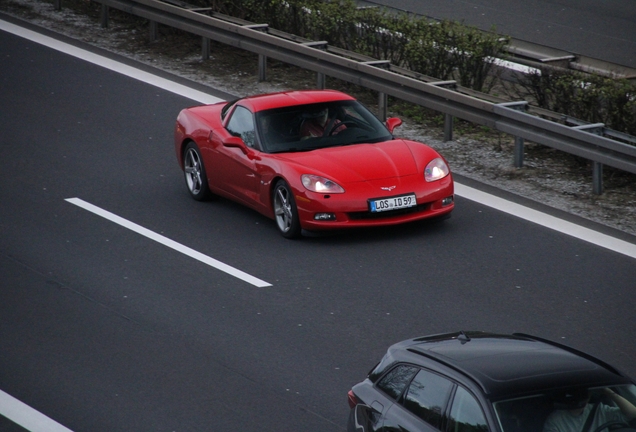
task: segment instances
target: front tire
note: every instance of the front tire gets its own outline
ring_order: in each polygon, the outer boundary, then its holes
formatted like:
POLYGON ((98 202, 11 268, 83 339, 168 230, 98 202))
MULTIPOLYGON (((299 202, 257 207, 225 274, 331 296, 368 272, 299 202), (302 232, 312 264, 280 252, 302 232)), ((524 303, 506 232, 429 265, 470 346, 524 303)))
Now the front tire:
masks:
POLYGON ((186 185, 191 196, 198 201, 204 201, 210 199, 212 195, 209 188, 207 177, 199 149, 194 142, 189 142, 186 146, 184 152, 184 173, 186 185))
POLYGON ((286 238, 291 239, 300 237, 301 233, 301 228, 297 209, 291 188, 284 180, 279 180, 276 184, 274 189, 273 204, 276 223, 281 235, 286 238))

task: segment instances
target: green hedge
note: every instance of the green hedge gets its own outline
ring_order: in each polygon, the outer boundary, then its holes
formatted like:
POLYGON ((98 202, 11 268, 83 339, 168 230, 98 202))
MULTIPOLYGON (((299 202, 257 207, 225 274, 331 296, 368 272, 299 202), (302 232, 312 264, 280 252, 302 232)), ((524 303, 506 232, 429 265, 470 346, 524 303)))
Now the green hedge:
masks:
POLYGON ((627 133, 631 135, 636 135, 636 87, 627 80, 623 79, 614 79, 593 75, 583 74, 567 70, 562 70, 544 67, 520 79, 517 94, 519 98, 531 98, 537 106, 563 114, 593 123, 603 123, 610 128, 627 133))

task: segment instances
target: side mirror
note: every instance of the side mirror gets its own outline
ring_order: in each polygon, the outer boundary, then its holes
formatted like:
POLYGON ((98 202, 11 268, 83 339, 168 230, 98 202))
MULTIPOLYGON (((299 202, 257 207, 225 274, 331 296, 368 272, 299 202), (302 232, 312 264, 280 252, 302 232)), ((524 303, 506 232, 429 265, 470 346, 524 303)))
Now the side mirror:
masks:
POLYGON ((242 139, 240 137, 236 136, 232 136, 222 141, 225 147, 231 147, 244 149, 246 146, 242 139))
POLYGON ((253 159, 258 159, 255 154, 253 150, 246 145, 242 138, 235 136, 231 136, 224 140, 223 141, 223 146, 231 148, 239 148, 248 158, 253 159))
POLYGON ((392 133, 393 133, 395 128, 396 128, 402 124, 402 120, 399 118, 395 117, 391 117, 386 120, 386 126, 391 134, 392 133))
POLYGON ((250 151, 244 142, 241 137, 235 136, 231 136, 223 141, 223 145, 226 147, 235 148, 239 148, 244 154, 249 156, 250 155, 250 151))

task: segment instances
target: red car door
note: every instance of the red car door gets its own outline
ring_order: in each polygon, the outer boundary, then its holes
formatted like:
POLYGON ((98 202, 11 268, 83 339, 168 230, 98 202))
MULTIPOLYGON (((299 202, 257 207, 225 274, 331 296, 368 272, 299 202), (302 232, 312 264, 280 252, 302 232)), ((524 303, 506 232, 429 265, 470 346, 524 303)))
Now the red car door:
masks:
POLYGON ((257 149, 254 125, 252 113, 243 107, 237 106, 232 113, 226 127, 213 131, 211 138, 212 151, 210 164, 211 168, 207 171, 213 187, 217 187, 227 195, 251 207, 257 206, 259 199, 258 191, 261 179, 257 172, 257 163, 260 159, 261 152, 257 149))

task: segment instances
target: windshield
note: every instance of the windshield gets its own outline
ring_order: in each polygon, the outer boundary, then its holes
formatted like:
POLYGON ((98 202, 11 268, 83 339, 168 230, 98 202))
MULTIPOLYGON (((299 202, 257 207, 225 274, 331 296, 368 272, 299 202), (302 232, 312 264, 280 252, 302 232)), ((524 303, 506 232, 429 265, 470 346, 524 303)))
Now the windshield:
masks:
POLYGON ((315 150, 321 148, 361 143, 372 143, 390 140, 392 136, 384 125, 358 101, 337 101, 328 103, 303 105, 267 110, 256 113, 256 122, 261 144, 266 152, 271 153, 315 150))
POLYGON ((630 432, 636 432, 636 385, 626 385, 598 388, 574 388, 496 402, 494 406, 501 428, 505 432, 609 432, 613 431, 630 432))

